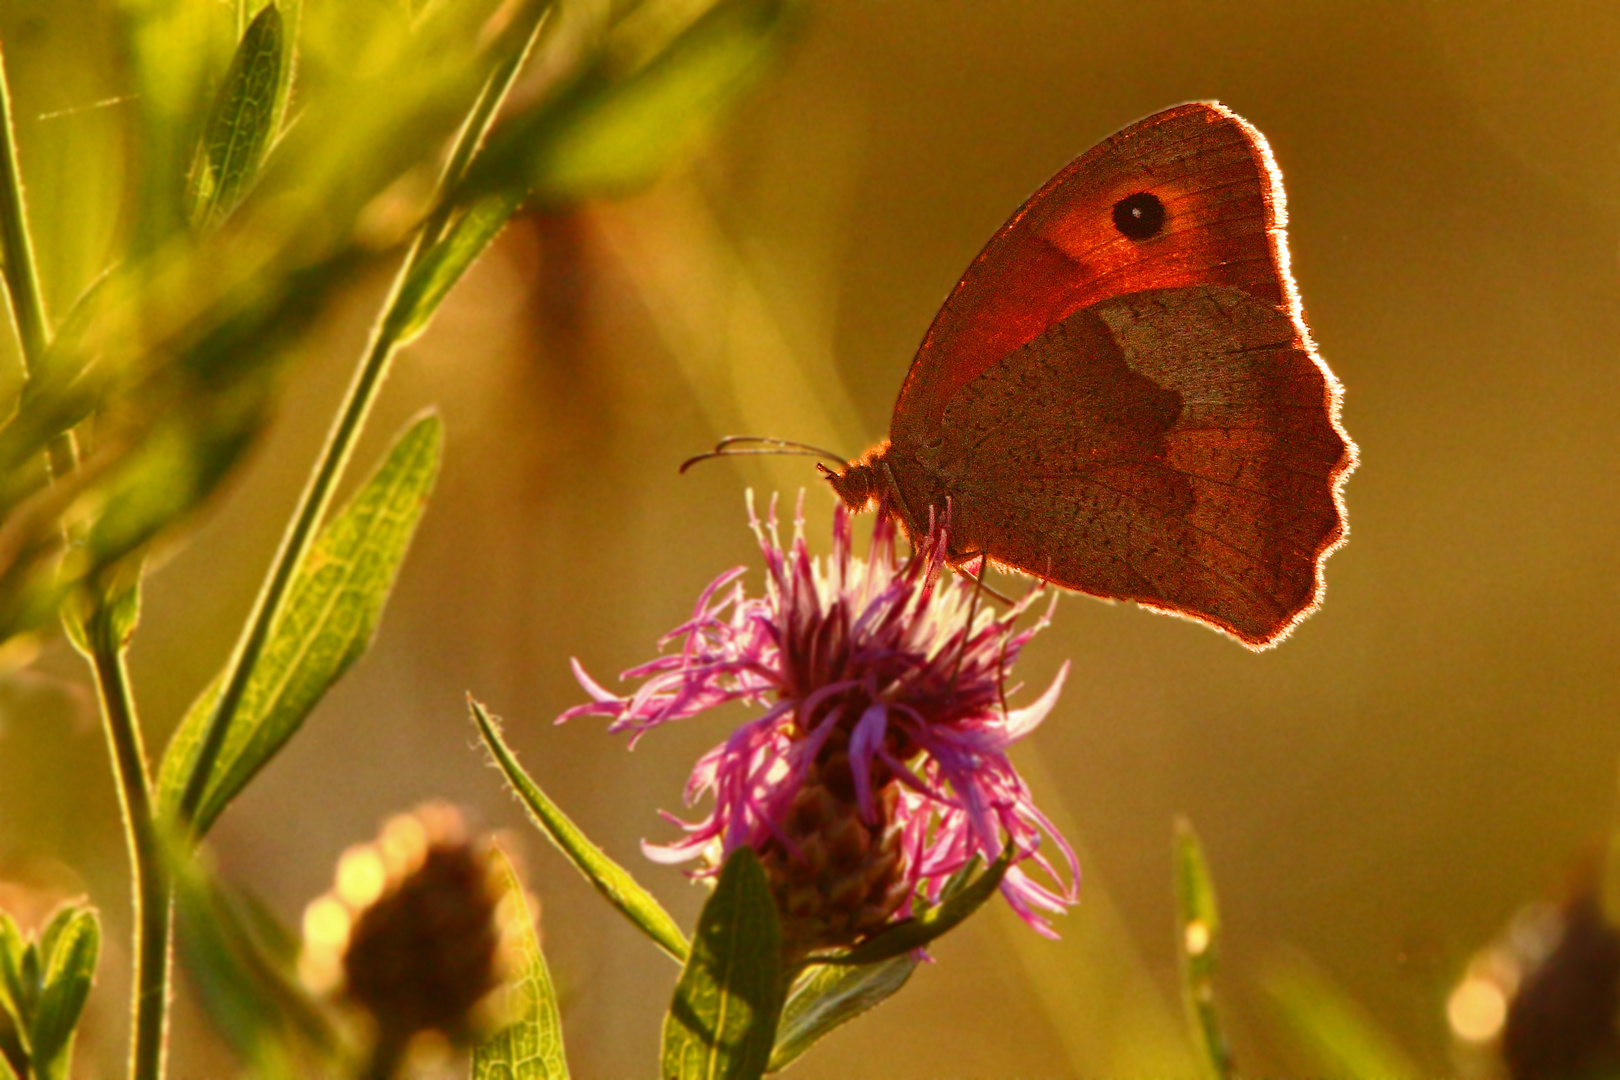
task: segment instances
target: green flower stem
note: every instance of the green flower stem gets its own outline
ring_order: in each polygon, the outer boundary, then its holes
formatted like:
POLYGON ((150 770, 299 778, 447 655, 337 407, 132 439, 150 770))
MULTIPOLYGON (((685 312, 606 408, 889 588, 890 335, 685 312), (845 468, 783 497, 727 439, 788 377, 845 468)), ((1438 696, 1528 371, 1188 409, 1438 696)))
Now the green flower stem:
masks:
MULTIPOLYGON (((151 809, 150 780, 133 698, 106 594, 98 594, 86 623, 90 659, 110 748, 130 856, 136 966, 133 978, 131 1080, 159 1080, 164 1070, 170 966, 170 903, 151 809)), ((39 372, 49 345, 50 332, 27 220, 7 75, 0 52, 0 267, 20 340, 24 381, 39 372)), ((77 449, 71 432, 52 440, 48 455, 51 474, 59 477, 76 467, 77 449)))
POLYGON ((22 183, 18 162, 8 80, 5 72, 3 52, 0 52, 0 220, 0 262, 21 344, 25 369, 30 369, 41 360, 48 342, 47 324, 26 217, 22 183))
POLYGON ((136 935, 130 1080, 157 1080, 164 1075, 171 965, 172 902, 152 809, 150 777, 122 650, 107 604, 99 604, 86 627, 98 695, 108 735, 132 868, 133 914, 136 935))
MULTIPOLYGON (((0 50, 0 267, 20 341, 24 381, 39 371, 49 344, 49 330, 27 218, 4 55, 0 50)), ((76 448, 71 434, 65 434, 51 441, 48 457, 53 477, 70 472, 76 463, 76 448)))
MULTIPOLYGON (((374 325, 370 341, 290 523, 283 536, 270 573, 260 591, 245 630, 230 661, 224 685, 212 711, 178 807, 180 820, 190 822, 202 800, 226 735, 271 630, 281 613, 292 579, 303 560, 332 501, 336 485, 347 466, 396 349, 396 341, 384 331, 386 317, 374 325)), ((418 241, 404 261, 394 281, 385 310, 391 310, 405 280, 425 250, 418 241)))
POLYGON ((365 353, 281 544, 231 661, 177 808, 181 821, 191 822, 203 798, 227 733, 259 657, 282 610, 289 587, 331 503, 336 485, 345 469, 399 344, 400 302, 406 284, 445 233, 452 211, 450 193, 472 160, 533 43, 548 7, 537 3, 526 46, 511 63, 498 70, 476 104, 458 136, 439 186, 439 197, 393 280, 388 299, 374 324, 365 353))

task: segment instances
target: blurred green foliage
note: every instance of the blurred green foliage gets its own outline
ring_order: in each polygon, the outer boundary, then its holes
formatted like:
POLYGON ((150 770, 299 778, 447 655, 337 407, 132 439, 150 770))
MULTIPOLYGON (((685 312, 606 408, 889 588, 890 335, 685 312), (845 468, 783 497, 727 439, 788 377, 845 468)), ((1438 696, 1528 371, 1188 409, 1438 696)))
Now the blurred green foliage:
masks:
POLYGON ((1190 822, 1183 817, 1176 822, 1174 841, 1174 886, 1176 894, 1183 998, 1194 1036, 1210 1075, 1218 1080, 1227 1080, 1235 1074, 1230 1048, 1215 1005, 1215 980, 1220 934, 1220 919, 1213 880, 1199 840, 1190 822))
POLYGON ((310 1068, 330 1074, 353 1050, 330 1014, 304 990, 294 971, 298 941, 249 895, 228 887, 204 861, 193 854, 175 836, 166 847, 169 873, 173 884, 178 951, 202 1010, 236 1055, 258 1076, 289 1077, 308 1074, 310 1068))
POLYGON ((26 939, 8 913, 0 912, 0 1064, 6 1064, 22 1080, 66 1080, 70 1075, 74 1031, 92 986, 100 950, 100 924, 95 909, 75 904, 62 905, 37 939, 26 939))
MULTIPOLYGON (((438 471, 443 429, 434 416, 413 423, 344 510, 327 512, 396 350, 427 327, 445 297, 520 207, 621 192, 648 180, 686 148, 762 69, 781 40, 786 7, 779 0, 557 5, 544 0, 445 0, 420 7, 384 2, 319 7, 241 0, 233 7, 168 0, 130 0, 109 13, 126 58, 122 142, 132 148, 123 221, 106 265, 80 282, 47 282, 32 234, 61 235, 57 223, 30 220, 9 83, 0 69, 0 264, 23 372, 0 428, 0 640, 39 631, 60 614, 97 675, 137 880, 135 1077, 161 1076, 166 1034, 168 903, 177 909, 181 950, 211 1019, 256 1072, 293 1075, 296 1044, 331 1056, 324 1020, 291 980, 273 923, 213 879, 167 831, 183 820, 196 840, 297 731, 310 710, 368 646, 438 471), (155 799, 122 656, 136 625, 142 556, 218 490, 262 432, 298 346, 361 274, 392 261, 396 279, 234 655, 181 724, 159 769, 155 799), (78 297, 53 319, 46 296, 78 297)), ((6 1020, 0 1039, 11 1069, 62 1077, 96 955, 96 921, 83 913, 53 926, 37 948, 5 922, 6 1020)))
MULTIPOLYGON (((243 9, 150 0, 123 6, 117 19, 131 54, 134 212, 104 273, 75 285, 8 282, 20 332, 43 294, 79 293, 78 304, 21 349, 29 369, 0 440, 0 638, 35 629, 49 619, 67 591, 138 553, 218 489, 262 429, 295 346, 361 272, 410 251, 409 271, 384 319, 389 350, 420 332, 460 276, 525 201, 565 202, 632 189, 675 158, 760 71, 782 37, 786 11, 777 0, 639 4, 619 13, 587 4, 555 9, 540 0, 438 2, 415 14, 398 4, 370 3, 310 11, 268 4, 243 9), (552 27, 541 42, 545 80, 484 139, 531 48, 542 15, 552 27), (36 463, 51 446, 62 481, 52 487, 36 463), (462 132, 449 168, 437 171, 435 157, 462 132), (77 438, 82 462, 72 463, 69 438, 77 438)), ((16 212, 3 216, 26 237, 22 199, 28 164, 21 161, 16 212)), ((4 261, 16 267, 29 259, 14 242, 4 261)))

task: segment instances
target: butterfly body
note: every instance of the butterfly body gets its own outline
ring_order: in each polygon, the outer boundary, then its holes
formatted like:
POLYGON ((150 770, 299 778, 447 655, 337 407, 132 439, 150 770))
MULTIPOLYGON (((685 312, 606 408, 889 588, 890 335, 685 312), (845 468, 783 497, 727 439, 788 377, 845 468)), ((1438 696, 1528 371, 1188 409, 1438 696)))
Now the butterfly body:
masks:
POLYGON ((1281 183, 1259 132, 1221 106, 1201 103, 1176 107, 1141 121, 1087 152, 1031 197, 980 253, 935 319, 901 390, 887 441, 829 480, 846 503, 858 509, 873 504, 896 515, 914 538, 948 515, 952 560, 981 556, 1072 589, 1200 619, 1259 649, 1275 643, 1321 599, 1321 563, 1345 535, 1339 489, 1356 453, 1338 423, 1339 385, 1315 353, 1288 272, 1281 183))

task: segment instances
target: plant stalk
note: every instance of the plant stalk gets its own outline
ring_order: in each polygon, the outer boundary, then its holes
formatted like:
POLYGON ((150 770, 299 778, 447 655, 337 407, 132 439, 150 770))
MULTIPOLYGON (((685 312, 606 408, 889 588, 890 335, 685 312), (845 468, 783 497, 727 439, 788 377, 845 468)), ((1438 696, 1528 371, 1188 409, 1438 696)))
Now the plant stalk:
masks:
MULTIPOLYGON (((379 319, 373 328, 364 357, 351 382, 339 412, 276 553, 270 573, 256 599, 245 630, 231 658, 224 684, 209 716, 205 734, 178 805, 180 821, 191 822, 200 807, 230 724, 272 629, 280 617, 291 582, 315 538, 317 528, 332 503, 337 483, 348 463, 396 349, 396 342, 383 332, 387 319, 379 319)), ((391 310, 403 284, 424 250, 418 239, 395 278, 385 310, 391 310)))
POLYGON ((31 370, 42 357, 48 342, 47 324, 26 217, 23 189, 18 161, 12 110, 3 53, 0 52, 0 211, 0 268, 3 272, 25 364, 31 370))
MULTIPOLYGON (((165 1064, 170 967, 171 904, 152 811, 147 761, 123 657, 123 642, 117 638, 106 592, 96 589, 85 625, 90 660, 108 740, 131 864, 135 958, 130 1065, 131 1080, 160 1080, 165 1064)), ((24 382, 40 373, 50 342, 50 331, 27 219, 7 74, 0 52, 0 268, 19 338, 24 382)), ((77 446, 70 432, 53 439, 47 455, 52 478, 62 476, 77 466, 77 446)))
POLYGON ((229 665, 178 805, 179 820, 194 821, 233 718, 263 649, 281 613, 293 578, 314 540, 318 526, 324 518, 400 342, 398 305, 407 283, 446 232, 455 207, 450 196, 482 142, 495 115, 534 44, 550 5, 535 4, 534 22, 522 49, 493 73, 460 132, 440 181, 438 198, 393 279, 388 297, 372 327, 368 345, 289 525, 229 665))
POLYGON ((123 643, 118 640, 107 604, 99 603, 86 626, 91 652, 90 658, 108 738, 132 868, 132 911, 136 934, 130 1066, 130 1080, 160 1080, 165 1068, 171 959, 172 903, 161 848, 152 811, 151 788, 144 748, 124 661, 123 643))
MULTIPOLYGON (((24 381, 39 374, 48 348, 50 334, 27 217, 4 54, 0 49, 0 267, 19 339, 24 381)), ((52 477, 63 475, 75 467, 77 452, 71 433, 52 439, 47 453, 52 477)))

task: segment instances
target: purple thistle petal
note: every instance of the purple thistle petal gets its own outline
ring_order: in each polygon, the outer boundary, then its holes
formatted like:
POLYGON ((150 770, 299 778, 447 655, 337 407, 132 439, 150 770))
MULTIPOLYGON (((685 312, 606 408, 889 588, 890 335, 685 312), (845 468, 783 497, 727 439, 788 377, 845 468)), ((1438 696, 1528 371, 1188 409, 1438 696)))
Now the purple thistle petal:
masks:
POLYGON ((947 569, 944 529, 932 531, 903 563, 896 555, 897 526, 886 514, 876 518, 866 559, 854 556, 851 517, 842 505, 835 510, 830 556, 813 559, 805 542, 802 494, 790 543, 783 545, 775 498, 762 519, 749 500, 748 518, 765 562, 764 594, 749 598, 738 568, 719 575, 700 593, 690 618, 660 642, 678 649, 624 673, 642 684, 627 697, 614 696, 574 664, 574 676, 593 701, 570 709, 558 721, 596 714, 635 740, 652 728, 737 701, 766 707, 695 764, 683 794, 689 807, 712 794, 710 811, 697 822, 677 822, 685 835, 669 844, 642 843, 648 857, 665 864, 699 860, 696 876, 712 876, 722 857, 741 845, 773 850, 772 860, 803 858, 804 823, 790 824, 799 794, 848 806, 874 837, 894 836, 892 855, 874 848, 875 867, 895 867, 896 918, 909 911, 912 894, 938 897, 946 881, 976 856, 993 861, 1011 843, 1015 859, 1000 887, 1006 902, 1039 933, 1053 935, 1043 913, 1060 911, 1076 900, 1079 870, 1073 850, 1038 809, 1005 753, 1049 716, 1067 678, 1066 663, 1039 699, 1013 711, 1004 708, 1006 676, 1031 637, 1050 622, 1051 605, 1030 625, 1014 625, 1035 603, 1038 588, 999 615, 977 597, 978 584, 947 569), (1039 851, 1043 836, 1051 838, 1061 856, 1056 866, 1039 851))

